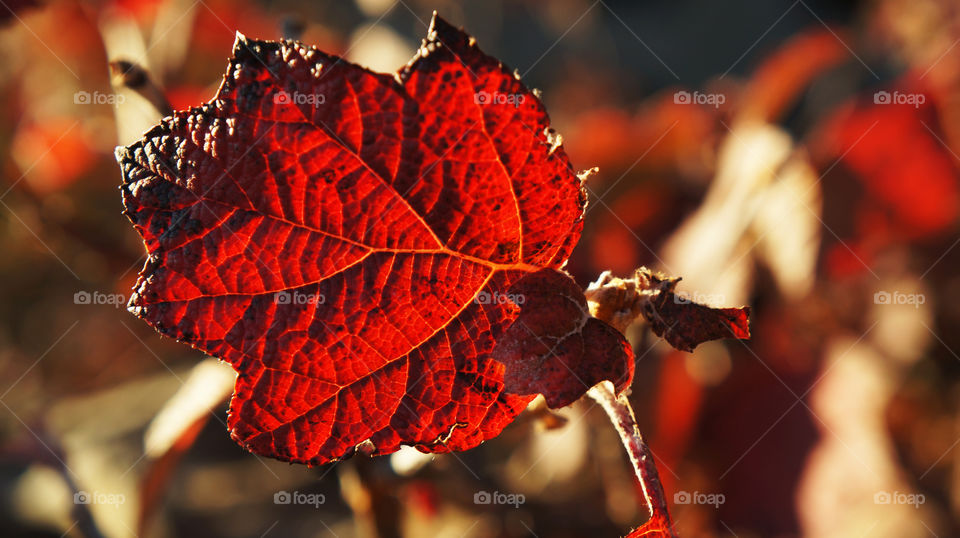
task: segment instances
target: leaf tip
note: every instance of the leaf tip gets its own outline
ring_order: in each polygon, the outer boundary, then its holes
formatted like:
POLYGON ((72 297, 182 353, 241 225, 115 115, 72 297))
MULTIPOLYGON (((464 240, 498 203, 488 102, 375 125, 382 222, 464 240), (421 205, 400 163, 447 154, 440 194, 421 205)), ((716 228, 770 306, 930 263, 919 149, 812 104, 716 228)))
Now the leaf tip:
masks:
POLYGON ((736 339, 745 340, 749 340, 751 337, 750 322, 751 306, 743 306, 738 309, 742 315, 736 315, 732 324, 732 331, 736 339))
POLYGON ((241 47, 247 45, 248 39, 244 34, 239 31, 235 31, 235 40, 232 49, 235 53, 241 49, 241 47))
POLYGON ((464 30, 453 25, 434 11, 427 35, 427 41, 430 43, 439 43, 455 49, 461 49, 465 43, 468 46, 472 44, 472 38, 469 37, 464 30))
POLYGON ((427 33, 427 39, 430 40, 435 39, 438 27, 440 25, 445 22, 439 15, 437 10, 433 10, 433 11, 427 33))

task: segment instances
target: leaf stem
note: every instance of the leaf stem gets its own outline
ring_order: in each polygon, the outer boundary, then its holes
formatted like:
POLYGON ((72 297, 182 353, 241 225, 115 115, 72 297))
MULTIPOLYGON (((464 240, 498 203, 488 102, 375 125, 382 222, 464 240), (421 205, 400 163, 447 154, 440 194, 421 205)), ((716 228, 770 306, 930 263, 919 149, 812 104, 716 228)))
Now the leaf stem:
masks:
MULTIPOLYGON (((650 518, 643 526, 632 532, 629 536, 662 536, 677 537, 671 522, 666 499, 652 453, 639 430, 633 410, 625 394, 616 395, 614 384, 609 381, 603 381, 588 390, 587 394, 603 407, 618 433, 625 448, 640 484, 649 510, 650 518)), ((641 268, 630 281, 613 277, 609 270, 605 272, 585 290, 591 315, 609 324, 624 333, 628 326, 641 316, 645 306, 649 305, 646 293, 649 289, 649 278, 641 278, 645 269, 641 268)))
POLYGON ((651 521, 659 520, 664 524, 663 529, 668 530, 670 537, 676 537, 671 524, 666 499, 653 456, 638 428, 633 410, 625 394, 616 397, 612 384, 607 380, 591 388, 587 394, 601 405, 608 415, 615 427, 625 448, 640 484, 649 510, 651 521))

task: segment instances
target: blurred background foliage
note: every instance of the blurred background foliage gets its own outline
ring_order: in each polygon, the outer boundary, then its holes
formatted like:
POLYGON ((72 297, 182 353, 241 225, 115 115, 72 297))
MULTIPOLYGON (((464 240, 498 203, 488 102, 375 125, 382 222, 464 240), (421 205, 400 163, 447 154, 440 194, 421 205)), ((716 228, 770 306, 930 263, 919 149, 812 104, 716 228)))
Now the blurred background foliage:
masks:
POLYGON ((233 379, 231 370, 155 333, 121 308, 144 258, 142 245, 121 212, 114 145, 130 143, 158 120, 157 102, 184 109, 214 96, 237 30, 257 39, 293 36, 378 71, 393 72, 413 55, 434 9, 475 36, 482 48, 519 72, 528 86, 538 88, 576 168, 600 167, 590 181, 585 233, 567 269, 585 286, 607 268, 622 276, 644 264, 684 278, 680 289, 707 303, 753 305, 753 340, 708 343, 691 355, 673 351, 641 325, 630 330, 638 361, 631 399, 657 460, 680 536, 960 536, 960 356, 960 233, 960 5, 946 0, 659 2, 556 0, 275 2, 211 0, 2 1, 0 9, 0 294, 0 528, 5 536, 617 536, 644 521, 645 512, 618 440, 603 413, 586 400, 554 414, 536 403, 498 438, 470 452, 430 457, 412 451, 311 469, 256 458, 235 446, 224 429, 226 402, 233 379), (111 74, 109 62, 121 60, 142 65, 151 82, 139 93, 111 74), (525 496, 520 506, 474 503, 475 494, 492 491, 525 496), (320 505, 275 504, 275 494, 297 491, 325 501, 320 505), (698 493, 724 499, 718 506, 688 503, 698 493))

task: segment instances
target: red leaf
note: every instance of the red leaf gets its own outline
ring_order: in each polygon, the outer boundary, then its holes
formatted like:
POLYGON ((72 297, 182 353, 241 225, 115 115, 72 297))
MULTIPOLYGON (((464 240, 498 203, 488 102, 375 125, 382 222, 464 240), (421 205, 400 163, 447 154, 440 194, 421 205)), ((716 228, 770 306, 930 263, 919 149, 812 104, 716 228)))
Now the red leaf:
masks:
POLYGON ((694 302, 685 297, 678 295, 673 291, 680 278, 667 278, 642 269, 638 277, 648 280, 642 287, 656 292, 643 308, 642 312, 656 335, 661 336, 676 349, 691 352, 699 344, 707 341, 727 338, 750 339, 749 322, 749 307, 731 308, 714 308, 694 302))
POLYGON ((492 356, 506 366, 504 381, 506 391, 521 394, 544 394, 549 407, 557 408, 571 404, 584 394, 584 387, 589 388, 604 380, 612 380, 618 392, 629 386, 633 373, 633 361, 624 361, 622 357, 629 357, 632 351, 620 332, 609 325, 591 316, 582 290, 568 277, 553 270, 546 269, 525 276, 510 288, 508 297, 525 303, 520 315, 500 339, 492 356))
POLYGON ((128 307, 161 332, 229 362, 239 373, 228 421, 233 438, 253 452, 291 461, 322 464, 356 452, 389 453, 408 443, 427 451, 464 450, 498 434, 540 390, 554 403, 571 402, 608 371, 620 388, 629 385, 633 356, 621 334, 573 309, 553 327, 540 311, 561 295, 582 306, 583 294, 561 270, 580 234, 585 196, 562 148, 554 143, 541 101, 495 59, 483 54, 466 34, 437 17, 417 57, 396 76, 377 74, 300 43, 255 41, 239 36, 221 88, 209 104, 173 115, 117 155, 124 174, 124 210, 144 239, 149 255, 128 307), (545 356, 539 346, 522 346, 518 315, 536 339, 563 346, 555 358, 545 356), (514 375, 535 360, 546 361, 552 370, 542 381, 523 384, 514 375), (509 298, 513 289, 532 294, 526 306, 509 298))

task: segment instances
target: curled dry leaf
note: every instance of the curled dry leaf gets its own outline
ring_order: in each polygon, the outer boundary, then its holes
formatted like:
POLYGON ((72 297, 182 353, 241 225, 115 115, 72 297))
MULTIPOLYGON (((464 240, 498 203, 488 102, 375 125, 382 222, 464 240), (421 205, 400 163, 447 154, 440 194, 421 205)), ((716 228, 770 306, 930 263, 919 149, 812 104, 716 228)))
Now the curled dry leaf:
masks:
POLYGON ((586 290, 586 297, 590 302, 594 316, 606 320, 621 331, 641 315, 649 322, 655 334, 662 337, 677 350, 691 352, 699 344, 707 341, 726 338, 749 339, 749 307, 729 308, 717 308, 697 303, 682 295, 678 295, 674 290, 681 278, 672 278, 644 267, 637 270, 631 279, 620 279, 606 272, 586 290))
POLYGON ((670 278, 644 268, 636 272, 641 287, 647 291, 648 300, 644 303, 642 313, 656 335, 661 336, 676 349, 691 352, 699 344, 707 341, 728 338, 749 339, 749 307, 729 308, 716 308, 700 304, 674 292, 680 278, 670 278))
POLYGON ((529 303, 525 304, 518 317, 500 339, 493 351, 493 357, 505 365, 504 383, 507 391, 522 394, 544 394, 548 407, 555 408, 571 404, 584 394, 584 387, 589 388, 604 380, 612 380, 618 393, 628 387, 633 375, 633 363, 621 360, 632 353, 630 346, 616 329, 591 315, 583 292, 575 282, 561 273, 545 269, 523 277, 511 287, 509 293, 516 297, 529 297, 529 303))
POLYGON ((562 268, 580 235, 586 196, 539 99, 497 60, 481 52, 472 38, 437 17, 416 57, 396 75, 377 74, 303 44, 238 38, 222 86, 209 104, 172 114, 131 146, 118 149, 125 212, 143 238, 149 254, 128 308, 160 332, 229 362, 238 373, 228 424, 232 437, 252 452, 290 461, 323 464, 362 451, 373 455, 397 451, 404 443, 431 452, 468 449, 498 434, 541 391, 555 406, 572 402, 603 377, 628 387, 632 374, 632 353, 621 333, 586 315, 584 296, 562 268))

